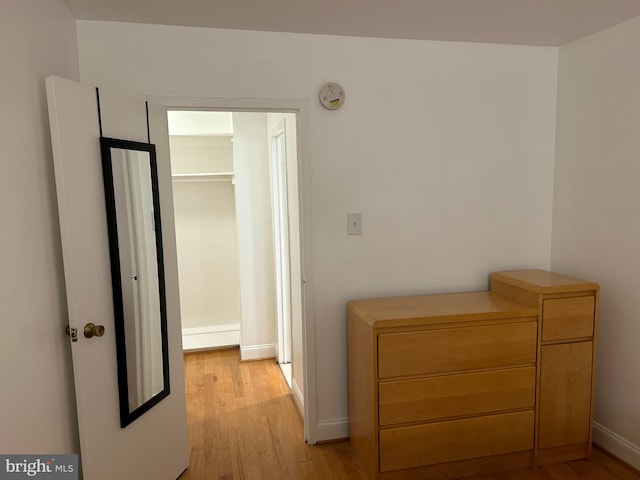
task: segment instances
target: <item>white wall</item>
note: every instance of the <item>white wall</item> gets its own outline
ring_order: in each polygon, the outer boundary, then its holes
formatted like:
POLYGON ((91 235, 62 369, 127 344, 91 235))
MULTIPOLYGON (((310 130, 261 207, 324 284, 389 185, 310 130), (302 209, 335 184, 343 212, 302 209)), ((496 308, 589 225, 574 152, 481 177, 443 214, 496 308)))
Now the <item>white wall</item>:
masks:
POLYGON ((312 221, 313 277, 308 279, 314 300, 317 406, 320 439, 346 435, 348 410, 345 302, 358 297, 480 289, 487 288, 487 274, 494 270, 523 267, 549 268, 550 263, 557 57, 556 48, 360 38, 189 28, 103 22, 79 21, 78 26, 81 79, 133 95, 178 95, 219 97, 308 99, 309 105, 312 221), (337 80, 346 90, 346 102, 339 111, 325 111, 316 99, 322 83, 337 80), (346 236, 346 212, 363 213, 363 236, 346 236))
POLYGON ((233 112, 233 130, 234 134, 233 153, 236 183, 236 219, 238 235, 238 245, 242 318, 241 323, 241 359, 246 360, 275 356, 276 328, 275 277, 273 235, 272 223, 266 113, 233 112))
POLYGON ((50 138, 44 79, 52 74, 75 79, 79 78, 75 23, 65 6, 59 0, 2 0, 0 20, 0 57, 2 61, 0 72, 0 144, 3 148, 0 181, 0 220, 3 228, 0 237, 0 316, 3 331, 0 340, 0 386, 0 453, 78 453, 78 446, 69 344, 64 331, 66 323, 66 306, 50 138))
MULTIPOLYGON (((209 172, 213 173, 232 172, 234 168, 233 160, 232 133, 218 136, 208 135, 170 135, 170 146, 172 154, 172 173, 200 173, 209 172)), ((179 112, 169 112, 174 114, 179 112)))
MULTIPOLYGON (((182 328, 190 328, 240 324, 240 300, 237 237, 235 205, 235 189, 230 179, 187 180, 174 178, 173 191, 178 258, 182 328)), ((232 172, 234 168, 231 136, 170 136, 172 173, 232 172)))
POLYGON ((595 421, 594 439, 640 469, 640 383, 637 378, 640 365, 640 350, 637 343, 640 338, 640 296, 638 292, 638 274, 640 267, 640 72, 638 58, 640 39, 640 16, 630 21, 564 46, 560 49, 556 162, 554 195, 552 269, 599 282, 601 287, 599 329, 597 352, 595 421))
POLYGON ((188 182, 178 181, 173 184, 180 285, 180 297, 183 328, 202 327, 240 323, 240 302, 237 241, 234 188, 230 181, 204 181, 188 182))

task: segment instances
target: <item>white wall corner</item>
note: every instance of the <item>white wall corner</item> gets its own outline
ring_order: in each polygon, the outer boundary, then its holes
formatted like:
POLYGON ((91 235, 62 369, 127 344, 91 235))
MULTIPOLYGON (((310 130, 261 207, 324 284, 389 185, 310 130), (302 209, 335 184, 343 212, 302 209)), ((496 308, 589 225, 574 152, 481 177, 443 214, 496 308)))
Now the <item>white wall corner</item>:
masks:
POLYGON ((325 420, 317 422, 317 440, 318 442, 334 440, 345 439, 349 437, 349 417, 344 418, 338 418, 330 420, 325 420))
POLYGON ((259 360, 263 359, 274 358, 276 357, 276 344, 265 344, 261 345, 240 346, 240 353, 241 361, 259 360))
POLYGON ((594 422, 593 431, 593 443, 614 455, 635 468, 640 470, 640 446, 634 444, 612 431, 596 422, 594 422))

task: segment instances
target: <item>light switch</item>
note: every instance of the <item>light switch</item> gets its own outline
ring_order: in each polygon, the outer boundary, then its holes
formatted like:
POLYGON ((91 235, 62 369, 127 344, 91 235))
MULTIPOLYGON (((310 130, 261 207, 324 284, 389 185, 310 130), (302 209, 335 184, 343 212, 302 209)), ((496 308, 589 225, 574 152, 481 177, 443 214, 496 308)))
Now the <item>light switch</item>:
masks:
POLYGON ((362 235, 362 213, 347 213, 347 235, 362 235))

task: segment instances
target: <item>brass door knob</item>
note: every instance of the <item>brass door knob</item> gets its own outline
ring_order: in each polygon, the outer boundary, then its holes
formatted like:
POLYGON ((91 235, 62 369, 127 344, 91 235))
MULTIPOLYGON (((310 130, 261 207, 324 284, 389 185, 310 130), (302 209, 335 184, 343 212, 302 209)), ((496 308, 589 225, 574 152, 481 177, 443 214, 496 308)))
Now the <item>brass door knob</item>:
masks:
POLYGON ((101 337, 103 336, 105 331, 104 326, 100 325, 96 325, 93 323, 87 323, 84 327, 84 336, 87 338, 91 338, 94 336, 101 337))

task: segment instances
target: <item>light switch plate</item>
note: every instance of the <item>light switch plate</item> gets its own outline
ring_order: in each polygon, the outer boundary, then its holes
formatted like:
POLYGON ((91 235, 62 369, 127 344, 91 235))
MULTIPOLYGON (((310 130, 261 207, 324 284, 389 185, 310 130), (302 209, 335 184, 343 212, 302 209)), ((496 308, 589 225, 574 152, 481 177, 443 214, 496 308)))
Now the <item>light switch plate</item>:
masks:
POLYGON ((347 213, 347 235, 362 235, 362 213, 347 213))

